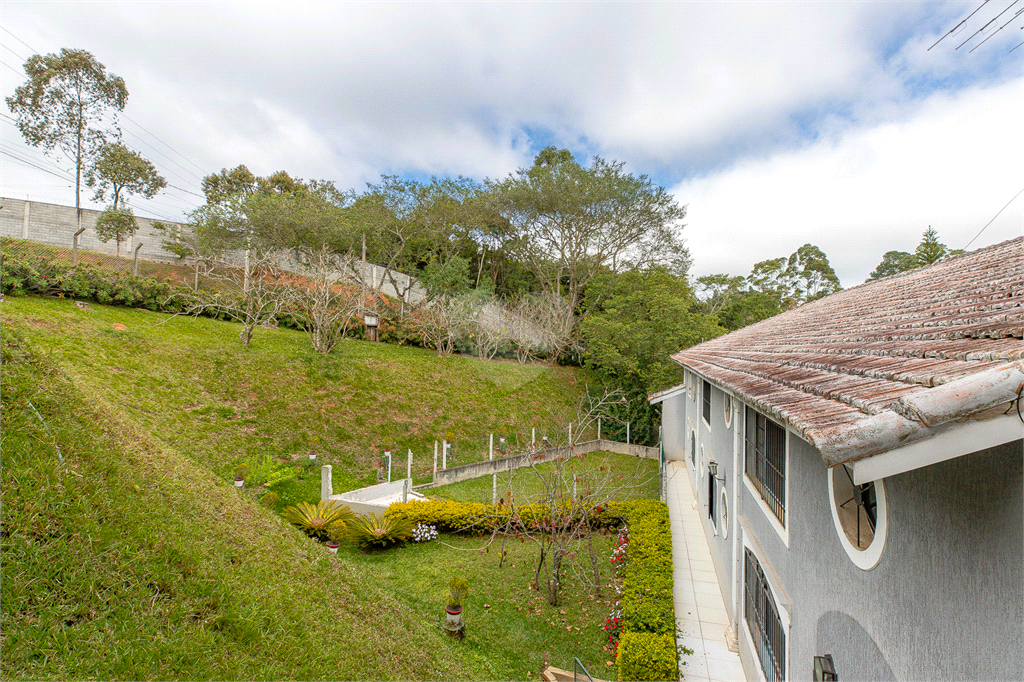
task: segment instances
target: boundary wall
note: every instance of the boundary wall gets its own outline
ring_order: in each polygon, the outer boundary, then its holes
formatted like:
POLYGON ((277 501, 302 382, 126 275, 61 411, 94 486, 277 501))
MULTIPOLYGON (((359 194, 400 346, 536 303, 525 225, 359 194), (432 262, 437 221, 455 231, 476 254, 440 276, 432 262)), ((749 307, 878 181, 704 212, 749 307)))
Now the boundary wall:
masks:
MULTIPOLYGON (((74 236, 78 226, 75 207, 28 200, 0 197, 0 236, 23 239, 63 248, 72 248, 74 236)), ((166 235, 153 229, 153 222, 161 222, 179 231, 190 229, 186 224, 136 216, 139 228, 135 235, 121 244, 122 258, 132 258, 134 248, 142 243, 138 256, 140 260, 163 263, 179 263, 179 256, 161 247, 166 235)), ((95 233, 95 224, 101 211, 93 209, 82 209, 82 227, 86 229, 79 238, 79 250, 115 255, 118 249, 116 241, 101 242, 95 233)), ((391 282, 387 268, 368 262, 366 266, 365 284, 372 289, 397 298, 398 292, 391 282)), ((391 271, 391 275, 402 290, 412 284, 406 297, 409 302, 416 303, 425 297, 425 292, 415 283, 415 279, 404 273, 391 271)), ((286 256, 280 259, 280 268, 302 275, 305 270, 294 257, 286 256)), ((232 266, 241 266, 244 257, 239 253, 229 255, 225 262, 232 266)), ((359 263, 349 275, 358 281, 361 275, 359 263)))

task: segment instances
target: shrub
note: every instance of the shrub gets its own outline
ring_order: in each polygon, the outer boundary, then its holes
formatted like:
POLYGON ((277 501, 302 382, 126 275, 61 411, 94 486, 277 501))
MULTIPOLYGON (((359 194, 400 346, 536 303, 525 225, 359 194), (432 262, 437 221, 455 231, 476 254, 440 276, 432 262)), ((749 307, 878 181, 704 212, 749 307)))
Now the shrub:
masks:
POLYGON ((678 656, 674 634, 665 634, 625 632, 621 636, 618 652, 619 675, 622 680, 678 680, 678 656))
MULTIPOLYGON (((551 515, 545 505, 536 504, 513 507, 506 505, 491 505, 480 503, 467 503, 444 500, 430 500, 391 504, 386 512, 387 516, 406 520, 413 526, 421 524, 434 526, 441 532, 460 534, 482 534, 509 523, 512 530, 522 530, 540 524, 551 524, 551 515)), ((621 519, 613 503, 593 506, 591 513, 591 524, 594 529, 621 524, 621 519)))
POLYGON ((616 651, 620 678, 624 680, 661 680, 678 678, 678 653, 675 640, 675 618, 672 595, 672 558, 671 535, 667 506, 657 500, 633 500, 609 505, 608 515, 617 515, 629 526, 627 560, 617 565, 622 584, 619 605, 621 609, 621 634, 616 651))
POLYGON ((448 605, 453 608, 461 606, 463 600, 467 595, 469 591, 469 584, 464 578, 453 577, 449 584, 449 601, 448 605))
POLYGON ((307 502, 301 502, 295 506, 286 508, 282 513, 285 518, 295 524, 309 536, 321 540, 328 539, 333 531, 346 528, 355 519, 355 515, 348 506, 332 501, 323 500, 314 505, 307 502))
POLYGON ((277 493, 273 492, 268 492, 260 498, 261 504, 268 508, 274 508, 278 501, 279 497, 277 493))
POLYGON ((382 514, 371 513, 365 517, 358 517, 349 524, 347 536, 363 549, 371 549, 386 548, 403 542, 409 538, 412 532, 412 524, 403 518, 393 517, 382 514))

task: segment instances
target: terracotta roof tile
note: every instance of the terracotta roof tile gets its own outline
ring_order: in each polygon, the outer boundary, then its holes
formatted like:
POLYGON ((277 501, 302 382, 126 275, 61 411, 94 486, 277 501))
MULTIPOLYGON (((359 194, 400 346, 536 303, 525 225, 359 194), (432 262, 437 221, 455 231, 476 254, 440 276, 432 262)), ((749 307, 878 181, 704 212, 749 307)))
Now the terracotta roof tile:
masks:
MULTIPOLYGON (((830 451, 825 458, 832 463, 879 452, 891 446, 892 438, 878 440, 876 449, 862 442, 844 452, 843 431, 864 427, 869 417, 893 411, 893 423, 909 433, 931 419, 908 404, 920 397, 952 396, 956 384, 978 385, 978 376, 995 373, 1013 363, 1024 367, 1024 238, 1019 238, 917 269, 851 288, 675 354, 673 359, 718 385, 729 389, 767 413, 790 424, 803 437, 830 451), (916 417, 908 426, 896 419, 896 414, 916 417), (953 383, 948 390, 935 388, 953 383)), ((1015 388, 1007 378, 988 400, 1015 400, 1015 388)), ((965 418, 951 398, 942 400, 944 419, 965 418)), ((964 401, 964 409, 979 409, 976 402, 964 401)))

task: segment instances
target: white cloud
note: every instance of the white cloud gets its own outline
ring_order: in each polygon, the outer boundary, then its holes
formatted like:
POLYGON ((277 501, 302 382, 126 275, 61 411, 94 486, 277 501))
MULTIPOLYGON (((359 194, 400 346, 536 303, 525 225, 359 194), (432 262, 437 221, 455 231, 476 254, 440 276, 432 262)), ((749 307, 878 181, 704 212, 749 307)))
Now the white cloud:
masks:
MULTIPOLYGON (((913 251, 929 224, 937 230, 943 242, 952 248, 963 248, 1011 197, 1024 187, 1024 175, 1020 170, 1020 153, 1024 148, 1024 132, 1019 125, 1024 99, 1020 82, 1008 82, 999 86, 973 88, 954 95, 934 93, 919 110, 901 120, 848 130, 841 135, 763 160, 744 160, 728 170, 681 183, 672 192, 689 207, 688 224, 684 231, 695 260, 694 275, 722 272, 746 275, 756 261, 788 255, 805 243, 814 243, 828 255, 845 287, 862 282, 889 250, 913 251)), ((1022 195, 972 244, 971 249, 1019 236, 1024 230, 1024 199, 1022 195)))

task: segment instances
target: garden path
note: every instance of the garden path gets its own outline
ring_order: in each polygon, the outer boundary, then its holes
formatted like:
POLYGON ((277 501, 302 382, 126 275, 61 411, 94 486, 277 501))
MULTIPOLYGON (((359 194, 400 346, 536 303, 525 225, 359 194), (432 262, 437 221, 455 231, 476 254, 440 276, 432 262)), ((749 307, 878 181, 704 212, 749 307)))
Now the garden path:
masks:
POLYGON ((694 654, 683 658, 686 664, 681 666, 680 671, 687 682, 737 682, 745 679, 738 653, 730 651, 726 642, 726 633, 730 620, 714 569, 707 541, 699 514, 693 503, 695 499, 683 461, 668 461, 666 465, 667 482, 666 491, 672 535, 673 554, 674 604, 677 623, 682 633, 677 643, 694 650, 694 654))

